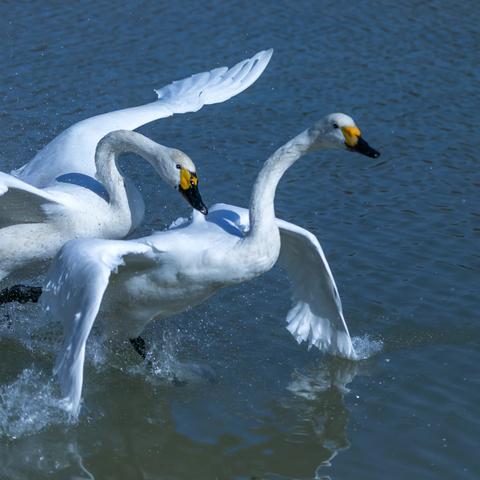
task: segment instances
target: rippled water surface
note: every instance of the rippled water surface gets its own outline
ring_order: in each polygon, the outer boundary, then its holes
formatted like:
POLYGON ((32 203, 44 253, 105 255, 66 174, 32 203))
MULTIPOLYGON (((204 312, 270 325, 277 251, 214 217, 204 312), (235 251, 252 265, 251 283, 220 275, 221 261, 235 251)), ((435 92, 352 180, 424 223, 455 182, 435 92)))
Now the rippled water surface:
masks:
MULTIPOLYGON (((338 283, 351 333, 361 349, 381 342, 381 352, 356 364, 325 356, 297 345, 283 325, 289 305, 287 278, 277 269, 253 282, 223 291, 202 306, 161 324, 150 325, 145 334, 157 357, 153 370, 144 367, 128 344, 106 345, 96 331, 88 345, 84 404, 79 422, 72 425, 56 406, 59 393, 50 373, 61 332, 59 326, 44 321, 35 307, 11 306, 0 313, 0 478, 10 479, 327 479, 479 479, 478 442, 480 430, 479 269, 480 176, 478 158, 480 13, 476 2, 350 2, 340 0, 316 2, 31 2, 1 3, 0 166, 5 172, 28 161, 47 142, 72 123, 95 114, 151 101, 154 88, 196 72, 235 62, 269 46, 276 50, 267 71, 253 87, 229 102, 148 125, 140 130, 163 144, 180 148, 196 160, 206 203, 221 201, 246 206, 255 175, 270 152, 328 112, 343 111, 355 117, 366 139, 383 154, 375 160, 336 151, 311 155, 292 167, 280 185, 276 203, 278 216, 306 227, 319 237, 338 283)), ((187 205, 158 183, 149 166, 135 157, 127 157, 122 165, 148 198, 147 220, 135 236, 166 227, 175 217, 189 215, 187 205)))

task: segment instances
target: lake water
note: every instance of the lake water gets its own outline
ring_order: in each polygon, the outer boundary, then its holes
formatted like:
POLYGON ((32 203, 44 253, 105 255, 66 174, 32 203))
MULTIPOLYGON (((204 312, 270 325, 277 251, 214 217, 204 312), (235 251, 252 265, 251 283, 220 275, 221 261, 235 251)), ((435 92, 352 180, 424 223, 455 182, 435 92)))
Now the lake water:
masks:
MULTIPOLYGON (((151 325, 143 335, 159 357, 153 371, 143 366, 129 345, 104 345, 98 332, 90 338, 82 414, 73 425, 56 408, 57 384, 49 377, 60 337, 59 325, 44 324, 38 308, 12 305, 0 313, 0 479, 359 479, 479 479, 478 445, 480 430, 480 335, 478 327, 479 298, 480 178, 478 159, 480 16, 477 1, 348 2, 340 0, 316 2, 35 2, 1 3, 0 168, 5 172, 26 162, 46 143, 70 124, 95 114, 152 101, 154 88, 203 70, 234 63, 270 46, 276 51, 266 72, 253 87, 229 102, 148 125, 140 130, 162 144, 183 149, 197 162, 204 201, 210 205, 219 201, 247 206, 252 183, 263 161, 279 146, 327 113, 341 111, 353 115, 369 143, 383 153, 377 160, 342 152, 319 153, 300 160, 283 179, 276 198, 277 215, 312 230, 320 239, 339 287, 351 333, 359 345, 381 344, 381 352, 362 362, 346 362, 297 345, 283 325, 289 305, 288 281, 278 268, 251 283, 228 289, 197 308, 164 323, 151 325), (187 380, 181 387, 172 378, 187 380)), ((129 156, 121 164, 140 187, 148 202, 146 222, 134 236, 166 227, 176 217, 190 214, 185 202, 160 184, 147 163, 129 156)))

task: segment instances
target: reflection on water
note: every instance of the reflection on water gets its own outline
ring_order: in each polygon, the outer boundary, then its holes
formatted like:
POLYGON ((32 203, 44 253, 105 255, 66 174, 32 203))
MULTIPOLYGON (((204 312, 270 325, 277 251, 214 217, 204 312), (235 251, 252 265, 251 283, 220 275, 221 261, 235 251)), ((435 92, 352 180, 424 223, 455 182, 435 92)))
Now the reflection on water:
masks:
MULTIPOLYGON (((108 477, 113 467, 117 473, 116 478, 158 478, 158 471, 162 471, 162 478, 188 478, 194 471, 197 478, 262 478, 275 480, 291 478, 345 478, 329 473, 336 471, 346 453, 361 446, 350 439, 351 405, 359 403, 358 376, 378 377, 380 356, 359 362, 306 354, 308 360, 288 368, 282 364, 280 382, 257 371, 258 381, 253 377, 245 379, 237 376, 246 366, 238 365, 233 376, 213 358, 205 364, 215 372, 216 384, 207 376, 192 374, 174 385, 171 379, 191 371, 198 374, 197 359, 188 360, 178 353, 190 342, 175 328, 162 330, 151 350, 156 362, 153 370, 138 360, 136 354, 129 348, 102 342, 101 336, 95 336, 89 348, 86 397, 80 421, 72 425, 56 406, 58 393, 49 376, 50 362, 27 368, 17 367, 18 375, 2 385, 0 392, 1 405, 0 476, 11 479, 35 478, 82 479, 108 477), (113 456, 116 462, 105 464, 104 458, 113 456), (191 460, 187 464, 184 460, 185 451, 191 460)), ((202 344, 206 337, 197 331, 194 337, 202 344)), ((230 368, 242 357, 234 356, 228 360, 230 368)), ((41 339, 41 329, 36 327, 36 335, 41 339)), ((388 349, 390 358, 397 347, 388 349)), ((43 350, 50 342, 46 338, 43 350)), ((293 353, 298 348, 293 341, 293 353)), ((215 350, 222 352, 220 343, 215 350)), ((265 360, 265 352, 258 356, 265 360)))
POLYGON ((184 465, 176 448, 179 443, 198 459, 211 458, 213 450, 219 452, 218 461, 197 467, 200 479, 223 469, 224 458, 229 458, 229 471, 241 476, 263 478, 283 478, 309 475, 316 471, 317 478, 322 478, 323 469, 330 466, 336 455, 349 447, 347 432, 349 413, 343 398, 350 393, 349 386, 365 364, 327 357, 321 358, 305 369, 295 368, 285 377, 286 381, 276 394, 275 401, 267 400, 267 405, 257 399, 239 399, 236 389, 230 389, 221 376, 218 383, 211 383, 210 375, 201 375, 198 365, 180 361, 176 356, 174 344, 180 341, 172 332, 164 333, 160 344, 153 347, 156 365, 153 370, 144 364, 132 365, 132 357, 119 358, 110 344, 94 343, 90 350, 101 348, 107 363, 99 366, 92 361, 87 369, 91 384, 99 385, 89 394, 79 423, 72 425, 59 409, 56 386, 46 371, 36 367, 24 369, 10 384, 2 386, 0 393, 0 476, 15 479, 36 472, 38 477, 82 479, 103 478, 98 456, 107 451, 115 451, 121 463, 128 462, 124 475, 140 475, 144 478, 155 478, 158 461, 149 466, 146 460, 150 451, 162 452, 162 457, 171 459, 165 467, 169 473, 183 478, 191 469, 184 465), (130 399, 127 406, 117 403, 117 397, 104 396, 113 385, 124 382, 129 377, 135 386, 122 393, 130 399), (87 447, 84 441, 95 431, 95 442, 87 447), (163 343, 168 347, 162 356, 158 346, 163 343), (183 376, 184 381, 174 384, 171 379, 183 376), (260 469, 253 459, 262 458, 260 469), (147 434, 155 430, 155 441, 147 434))
POLYGON ((72 476, 70 480, 82 480, 86 479, 91 480, 95 480, 95 478, 89 470, 84 466, 82 458, 78 451, 78 443, 70 443, 68 446, 68 450, 76 461, 78 466, 80 470, 84 475, 80 476, 72 476))
POLYGON ((316 478, 330 478, 322 476, 323 468, 331 466, 334 458, 343 450, 349 448, 350 444, 347 437, 347 429, 349 413, 344 401, 344 396, 350 392, 347 386, 353 381, 358 372, 360 367, 358 363, 336 359, 329 359, 307 372, 295 371, 292 376, 292 380, 286 388, 298 398, 287 402, 290 406, 294 401, 297 410, 303 411, 304 421, 308 421, 320 444, 329 456, 320 463, 315 472, 316 478))
POLYGON ((326 359, 323 364, 310 373, 302 373, 295 371, 289 384, 287 389, 299 397, 303 397, 307 400, 315 400, 321 394, 333 388, 337 389, 344 394, 350 391, 347 387, 354 379, 358 371, 359 365, 355 362, 348 361, 343 361, 339 359, 326 359))

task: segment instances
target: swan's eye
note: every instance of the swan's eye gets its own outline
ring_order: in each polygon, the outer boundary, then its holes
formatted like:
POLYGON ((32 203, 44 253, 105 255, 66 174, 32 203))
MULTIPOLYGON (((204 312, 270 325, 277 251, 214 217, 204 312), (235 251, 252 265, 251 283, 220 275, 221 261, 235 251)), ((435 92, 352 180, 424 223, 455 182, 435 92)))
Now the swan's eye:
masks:
POLYGON ((338 129, 339 127, 340 126, 336 123, 333 123, 333 127, 334 129, 338 129))
POLYGON ((176 163, 176 168, 179 169, 181 169, 181 165, 177 164, 176 163))

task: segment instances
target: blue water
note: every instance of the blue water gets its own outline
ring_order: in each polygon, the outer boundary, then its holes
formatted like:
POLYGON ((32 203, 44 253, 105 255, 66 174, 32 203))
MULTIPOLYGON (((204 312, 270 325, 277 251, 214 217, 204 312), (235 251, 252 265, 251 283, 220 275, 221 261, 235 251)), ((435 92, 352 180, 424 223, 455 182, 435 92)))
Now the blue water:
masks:
MULTIPOLYGON (((299 161, 282 180, 276 200, 278 216, 312 230, 322 243, 341 294, 350 331, 360 345, 383 342, 378 355, 358 363, 345 362, 297 345, 283 326, 288 306, 288 281, 278 269, 252 282, 223 292, 207 303, 160 325, 151 325, 144 334, 160 358, 153 372, 142 367, 128 345, 104 345, 98 332, 90 341, 82 415, 77 424, 70 424, 56 408, 57 385, 49 376, 61 334, 58 325, 40 325, 38 309, 11 305, 0 328, 0 478, 231 479, 478 479, 480 475, 477 447, 480 430, 480 335, 478 329, 479 294, 480 178, 478 163, 480 13, 476 2, 350 2, 338 0, 317 2, 127 2, 1 3, 0 168, 5 172, 26 162, 46 143, 72 123, 98 113, 152 101, 154 88, 199 71, 233 63, 271 46, 276 51, 266 72, 252 88, 228 102, 150 124, 140 130, 158 142, 184 150, 196 161, 203 199, 209 205, 219 201, 246 206, 255 176, 269 153, 325 114, 340 110, 354 117, 368 142, 383 153, 378 160, 340 152, 317 153, 299 161), (173 376, 187 379, 185 387, 172 385, 173 376)), ((122 165, 147 198, 147 219, 135 236, 166 227, 178 216, 188 216, 188 207, 177 195, 159 184, 148 164, 129 156, 122 165)))

